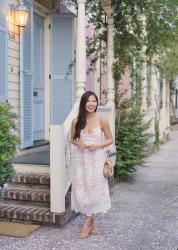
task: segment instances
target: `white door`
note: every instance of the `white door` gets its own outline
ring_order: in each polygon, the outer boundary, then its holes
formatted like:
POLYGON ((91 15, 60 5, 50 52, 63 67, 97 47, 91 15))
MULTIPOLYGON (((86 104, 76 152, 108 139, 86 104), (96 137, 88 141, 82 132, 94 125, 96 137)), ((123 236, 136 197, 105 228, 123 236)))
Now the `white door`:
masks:
POLYGON ((33 139, 35 140, 39 140, 44 139, 44 22, 43 18, 35 14, 34 13, 33 22, 33 69, 34 74, 33 81, 33 139))

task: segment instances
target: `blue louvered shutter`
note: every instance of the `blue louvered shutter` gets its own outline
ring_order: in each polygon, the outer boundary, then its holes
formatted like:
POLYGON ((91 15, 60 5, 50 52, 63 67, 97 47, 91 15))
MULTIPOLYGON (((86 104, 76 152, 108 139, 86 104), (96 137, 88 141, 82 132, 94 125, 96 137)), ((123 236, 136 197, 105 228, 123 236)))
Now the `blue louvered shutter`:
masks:
POLYGON ((27 8, 29 11, 29 16, 27 25, 22 31, 21 41, 20 60, 20 64, 21 72, 20 76, 21 92, 21 125, 21 147, 23 148, 28 147, 33 145, 33 128, 32 123, 33 125, 32 117, 33 119, 32 108, 32 100, 33 102, 32 95, 33 91, 32 78, 32 61, 33 63, 32 56, 32 35, 33 29, 32 31, 33 24, 32 20, 33 16, 33 11, 32 0, 25 0, 24 3, 27 8))
POLYGON ((7 61, 7 56, 8 58, 7 51, 7 4, 6 0, 0 0, 0 102, 3 102, 7 100, 7 61))
POLYGON ((53 15, 52 18, 52 56, 51 58, 52 62, 51 87, 51 120, 52 124, 59 124, 63 123, 72 108, 73 100, 73 67, 71 67, 73 60, 73 16, 65 16, 53 15))

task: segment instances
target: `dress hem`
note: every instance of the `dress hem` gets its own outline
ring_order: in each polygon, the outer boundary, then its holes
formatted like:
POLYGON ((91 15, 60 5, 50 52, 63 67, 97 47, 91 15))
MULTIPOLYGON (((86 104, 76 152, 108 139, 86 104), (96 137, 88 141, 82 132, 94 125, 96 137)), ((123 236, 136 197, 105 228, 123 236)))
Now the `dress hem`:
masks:
POLYGON ((102 211, 96 211, 91 213, 87 213, 78 209, 74 208, 71 208, 71 210, 75 211, 77 213, 85 214, 87 216, 92 216, 93 214, 97 214, 101 213, 102 214, 106 214, 108 211, 109 210, 111 209, 111 206, 106 209, 102 211))

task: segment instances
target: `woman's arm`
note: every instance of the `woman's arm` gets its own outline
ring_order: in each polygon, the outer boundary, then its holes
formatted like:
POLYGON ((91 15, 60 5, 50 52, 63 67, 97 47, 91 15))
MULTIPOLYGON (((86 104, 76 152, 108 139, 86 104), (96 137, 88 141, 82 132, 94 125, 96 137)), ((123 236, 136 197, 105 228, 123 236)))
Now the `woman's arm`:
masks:
POLYGON ((87 149, 88 146, 83 142, 77 138, 74 139, 74 136, 76 131, 75 129, 77 121, 77 118, 75 118, 72 120, 71 129, 71 138, 70 142, 74 145, 80 148, 81 149, 87 149))
POLYGON ((71 129, 71 138, 70 142, 74 145, 78 145, 75 143, 77 143, 77 139, 74 139, 75 132, 75 128, 77 120, 77 118, 75 118, 72 120, 71 129))
POLYGON ((105 147, 111 145, 113 143, 113 139, 112 134, 110 129, 109 124, 107 120, 103 118, 100 118, 100 120, 101 128, 104 134, 105 138, 105 140, 101 143, 101 147, 105 147))

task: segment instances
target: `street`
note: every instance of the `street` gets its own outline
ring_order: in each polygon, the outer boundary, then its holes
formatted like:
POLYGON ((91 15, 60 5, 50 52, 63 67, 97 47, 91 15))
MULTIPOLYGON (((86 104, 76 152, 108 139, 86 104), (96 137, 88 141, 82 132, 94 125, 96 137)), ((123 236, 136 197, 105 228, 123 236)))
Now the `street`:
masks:
POLYGON ((3 250, 33 250, 80 250, 101 250, 150 250, 154 249, 161 250, 177 250, 178 246, 178 129, 171 132, 169 141, 165 144, 160 146, 160 150, 149 157, 146 162, 144 168, 139 168, 133 181, 126 183, 120 183, 114 186, 111 191, 112 203, 112 209, 105 215, 98 215, 96 219, 102 234, 98 236, 94 236, 90 235, 87 239, 83 240, 78 239, 79 232, 83 222, 84 216, 79 216, 62 228, 51 226, 42 226, 29 237, 23 239, 19 238, 8 237, 0 236, 0 249, 3 250))

